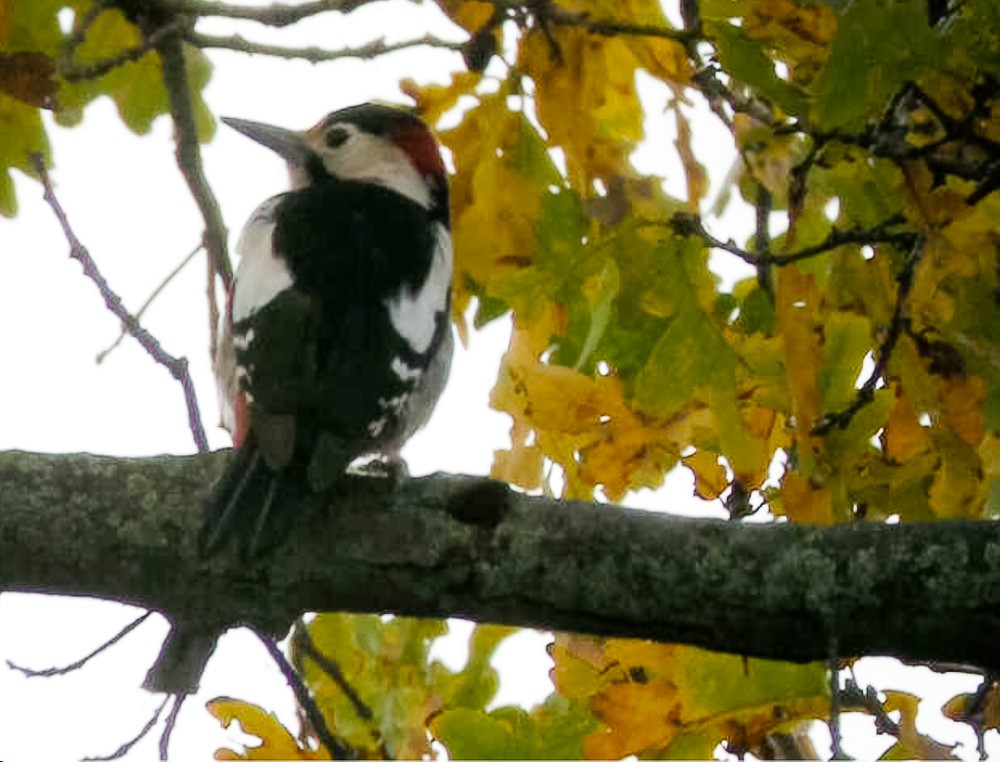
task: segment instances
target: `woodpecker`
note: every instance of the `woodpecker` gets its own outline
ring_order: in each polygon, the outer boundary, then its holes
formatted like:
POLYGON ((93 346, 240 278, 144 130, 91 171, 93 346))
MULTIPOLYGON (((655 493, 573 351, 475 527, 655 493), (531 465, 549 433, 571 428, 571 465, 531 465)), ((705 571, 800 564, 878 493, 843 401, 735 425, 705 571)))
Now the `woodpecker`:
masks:
POLYGON ((241 119, 223 118, 223 122, 283 157, 290 168, 291 190, 262 202, 247 222, 236 246, 240 260, 217 341, 216 369, 223 421, 238 449, 209 506, 200 540, 202 555, 210 555, 233 537, 246 556, 257 556, 280 542, 294 518, 281 508, 282 497, 327 491, 361 456, 378 455, 392 474, 404 469, 399 448, 428 420, 448 378, 453 348, 450 320, 452 265, 447 176, 438 143, 429 128, 413 114, 398 108, 369 103, 336 110, 307 131, 299 132, 241 119))

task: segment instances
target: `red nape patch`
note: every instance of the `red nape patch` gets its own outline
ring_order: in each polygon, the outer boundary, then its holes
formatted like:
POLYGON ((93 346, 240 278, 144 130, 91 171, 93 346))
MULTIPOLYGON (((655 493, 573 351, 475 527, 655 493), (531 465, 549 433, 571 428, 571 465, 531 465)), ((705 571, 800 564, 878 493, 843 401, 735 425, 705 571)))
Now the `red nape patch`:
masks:
POLYGON ((402 121, 392 125, 391 130, 392 139, 410 158, 417 170, 425 177, 443 177, 446 172, 437 141, 428 129, 418 122, 402 121))
POLYGON ((238 448, 242 445, 249 432, 250 424, 250 414, 248 401, 245 393, 238 393, 233 400, 233 408, 235 424, 235 430, 231 432, 234 446, 238 448))

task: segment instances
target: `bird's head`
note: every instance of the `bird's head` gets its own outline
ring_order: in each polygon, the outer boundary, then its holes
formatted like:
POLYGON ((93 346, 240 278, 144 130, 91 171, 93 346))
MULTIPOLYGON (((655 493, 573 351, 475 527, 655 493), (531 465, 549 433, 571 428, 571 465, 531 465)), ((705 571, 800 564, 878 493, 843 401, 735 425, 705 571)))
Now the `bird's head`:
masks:
POLYGON ((446 216, 448 205, 447 175, 438 143, 431 131, 420 119, 404 109, 373 103, 367 103, 334 111, 309 130, 301 132, 247 120, 223 117, 223 122, 282 156, 289 165, 293 188, 303 188, 328 176, 382 185, 410 198, 425 207, 441 210, 446 216))

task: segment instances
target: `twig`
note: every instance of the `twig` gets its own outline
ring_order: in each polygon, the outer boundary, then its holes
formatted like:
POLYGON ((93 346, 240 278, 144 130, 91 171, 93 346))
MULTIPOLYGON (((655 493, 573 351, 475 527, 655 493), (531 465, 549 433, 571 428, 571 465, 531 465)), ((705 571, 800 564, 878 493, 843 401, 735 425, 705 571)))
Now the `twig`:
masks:
POLYGON ((258 54, 287 59, 301 59, 314 63, 349 58, 370 59, 401 50, 424 46, 461 52, 464 48, 464 44, 445 41, 429 35, 416 39, 395 43, 388 43, 383 39, 378 39, 359 47, 330 50, 318 47, 294 48, 249 41, 239 35, 225 36, 216 36, 190 32, 185 36, 188 42, 202 49, 225 49, 250 54, 258 54))
POLYGON ((174 694, 174 703, 165 721, 164 729, 158 745, 159 755, 159 759, 164 762, 168 759, 168 750, 171 737, 174 730, 179 713, 186 699, 189 694, 174 694))
POLYGON ((329 676, 348 699, 357 715, 365 721, 371 721, 374 716, 372 710, 365 704, 356 691, 344 675, 337 663, 320 652, 313 642, 306 626, 301 624, 297 629, 295 637, 297 646, 302 649, 303 654, 315 663, 325 673, 329 676))
POLYGON ((296 696, 297 701, 304 711, 320 742, 331 754, 334 759, 348 759, 352 757, 352 749, 344 743, 335 738, 329 729, 322 713, 308 688, 283 653, 273 638, 255 628, 250 628, 262 643, 285 677, 296 696))
POLYGON ((903 265, 903 269, 897 277, 898 287, 896 302, 885 339, 880 344, 875 364, 869 376, 858 390, 854 400, 845 410, 825 415, 823 419, 813 427, 811 434, 815 436, 825 435, 835 426, 846 428, 857 413, 873 401, 877 384, 885 375, 891 354, 900 337, 909 326, 909 320, 906 314, 908 299, 913 283, 915 267, 922 254, 924 238, 918 234, 910 234, 915 239, 903 265))
POLYGON ((106 762, 124 757, 138 743, 149 733, 156 724, 162 712, 170 698, 169 694, 163 700, 152 716, 135 737, 121 745, 118 749, 106 756, 85 757, 83 762, 106 762))
POLYGON ((297 5, 276 4, 261 7, 245 6, 207 0, 166 0, 165 4, 177 12, 199 16, 221 17, 254 21, 273 27, 284 27, 304 19, 324 12, 335 11, 347 13, 373 0, 315 0, 297 5))
POLYGON ((121 640, 145 621, 153 612, 147 611, 122 629, 116 635, 82 658, 64 667, 53 667, 42 670, 35 670, 18 665, 9 660, 6 662, 9 668, 19 672, 28 677, 49 677, 68 674, 81 668, 92 659, 121 640))
POLYGON ((204 173, 184 59, 183 44, 179 34, 173 34, 162 39, 157 47, 162 60, 163 80, 168 93, 171 114, 176 128, 176 158, 178 165, 201 212, 205 223, 204 244, 214 265, 215 271, 222 279, 227 292, 232 280, 232 270, 227 251, 227 233, 216 198, 208 183, 204 173))
MULTIPOLYGON (((211 257, 206 257, 207 272, 206 277, 206 293, 208 308, 209 332, 209 354, 214 364, 216 359, 218 339, 218 328, 220 321, 220 313, 216 291, 216 273, 214 263, 211 257)), ((225 297, 228 298, 228 292, 225 297)))
POLYGON ((899 725, 891 719, 873 687, 869 685, 863 692, 854 677, 848 677, 845 682, 845 686, 840 692, 840 703, 843 710, 862 710, 873 716, 877 733, 890 735, 898 739, 900 735, 899 725))
MULTIPOLYGON (((203 245, 199 244, 178 264, 152 292, 136 312, 134 316, 136 320, 140 320, 148 308, 164 289, 182 270, 194 257, 197 253, 203 249, 203 245)), ((110 346, 98 353, 95 359, 97 364, 101 364, 112 351, 119 346, 127 332, 123 326, 117 338, 110 346)))
POLYGON ((774 294, 774 284, 769 264, 771 257, 771 242, 769 230, 769 219, 773 204, 772 194, 764 185, 758 182, 755 209, 755 229, 754 240, 755 252, 758 262, 756 267, 758 284, 765 293, 773 300, 774 294))
POLYGON ((889 229, 900 225, 905 221, 902 215, 897 214, 870 228, 855 227, 844 229, 833 228, 824 240, 818 244, 789 254, 769 254, 763 261, 778 266, 782 266, 818 255, 844 245, 855 244, 861 245, 884 244, 892 244, 902 247, 913 247, 918 235, 910 231, 893 231, 889 229))
POLYGON ((199 452, 207 452, 208 445, 193 384, 189 372, 186 358, 177 358, 167 353, 156 339, 125 309, 120 298, 110 287, 86 248, 75 234, 61 205, 56 197, 41 154, 31 154, 30 160, 43 185, 44 197, 56 216, 70 245, 70 256, 81 263, 85 275, 91 279, 98 288, 106 306, 126 327, 128 331, 157 363, 163 365, 182 386, 187 407, 189 427, 199 452))
POLYGON ((668 224, 675 233, 682 236, 692 236, 702 238, 708 246, 729 252, 747 263, 756 267, 759 261, 755 255, 741 248, 731 239, 723 241, 714 237, 705 229, 700 216, 683 212, 678 212, 673 215, 668 224))
POLYGON ((867 245, 883 243, 912 247, 919 240, 919 234, 903 230, 897 231, 889 230, 905 222, 901 215, 895 215, 871 228, 854 227, 846 229, 833 228, 824 240, 818 244, 787 254, 759 254, 743 249, 731 239, 723 241, 714 237, 705 229, 700 217, 679 211, 671 218, 669 225, 677 234, 700 237, 710 247, 726 251, 755 267, 765 264, 783 266, 822 254, 841 246, 851 244, 867 245))
POLYGON ((840 706, 839 659, 836 634, 831 634, 829 638, 830 654, 828 660, 828 668, 830 672, 830 715, 828 724, 831 735, 831 753, 834 760, 844 759, 841 745, 840 706))

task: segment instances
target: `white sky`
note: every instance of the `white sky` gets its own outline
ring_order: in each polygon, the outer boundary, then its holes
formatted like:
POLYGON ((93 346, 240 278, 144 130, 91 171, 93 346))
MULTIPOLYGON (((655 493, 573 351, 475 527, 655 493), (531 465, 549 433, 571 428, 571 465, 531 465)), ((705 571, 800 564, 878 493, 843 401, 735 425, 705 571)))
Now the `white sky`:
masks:
MULTIPOLYGON (((6 371, 0 396, 0 449, 139 455, 193 452, 180 387, 129 338, 99 367, 93 357, 116 338, 119 327, 78 265, 67 257, 68 245, 37 184, 15 174, 21 213, 12 221, 0 220, 0 338, 6 371)), ((169 119, 158 118, 150 136, 135 137, 122 125, 110 100, 102 99, 88 107, 82 126, 66 130, 50 124, 58 195, 76 231, 111 284, 133 311, 201 239, 201 220, 174 163, 169 119)), ((0 760, 67 760, 110 753, 140 729, 161 699, 138 688, 166 633, 166 623, 156 617, 78 672, 63 677, 27 679, 0 665, 0 760)), ((212 112, 303 129, 336 108, 372 99, 403 102, 396 83, 403 76, 440 83, 463 64, 455 53, 421 50, 398 53, 374 62, 344 61, 319 65, 213 52, 214 74, 205 96, 212 112)), ((508 334, 505 320, 473 336, 471 349, 458 351, 448 389, 429 427, 404 451, 413 474, 448 471, 487 475, 494 449, 508 445, 508 418, 488 409, 487 399, 508 334)), ((0 596, 0 658, 37 668, 70 663, 95 648, 141 612, 111 602, 6 594, 0 596)), ((237 732, 223 732, 202 706, 212 697, 228 695, 263 704, 296 729, 293 699, 276 667, 251 635, 236 631, 224 637, 205 674, 200 692, 185 704, 171 744, 172 759, 206 759, 237 732)), ((188 358, 212 447, 228 446, 227 434, 214 426, 218 414, 207 349, 204 260, 199 256, 163 293, 142 321, 170 353, 188 358)), ((389 40, 412 38, 429 31, 461 39, 430 3, 366 7, 346 18, 333 14, 275 33, 249 23, 239 29, 249 38, 289 45, 357 46, 388 29, 389 40)), ((221 125, 214 141, 203 150, 206 170, 234 239, 248 214, 265 198, 284 189, 287 175, 279 158, 221 125)), ((859 676, 881 687, 899 688, 930 696, 920 727, 942 742, 961 741, 965 758, 974 758, 975 742, 966 728, 941 720, 936 708, 958 690, 973 690, 975 681, 964 676, 927 678, 927 670, 907 670, 888 660, 867 660, 858 667, 859 676)), ((539 701, 551 690, 543 636, 524 632, 503 645, 496 659, 504 681, 496 704, 539 701)), ((661 114, 667 89, 642 77, 650 140, 634 156, 638 168, 668 177, 668 190, 683 196, 683 180, 673 146, 673 117, 661 114)), ((696 127, 696 152, 709 166, 714 192, 733 160, 729 135, 712 119, 701 118, 696 127)), ((637 494, 629 503, 654 508, 670 505, 722 516, 721 509, 694 502, 690 476, 677 470, 663 492, 637 494)), ((844 718, 846 750, 871 757, 889 745, 886 738, 874 739, 870 719, 844 718)), ((748 232, 753 214, 736 206, 711 228, 721 237, 748 232)), ((459 637, 437 651, 451 666, 460 666, 468 623, 455 623, 459 637)), ((156 730, 127 757, 132 760, 157 759, 156 730)), ((199 28, 206 33, 231 33, 228 22, 199 28)), ((727 281, 748 274, 727 269, 727 281)))

